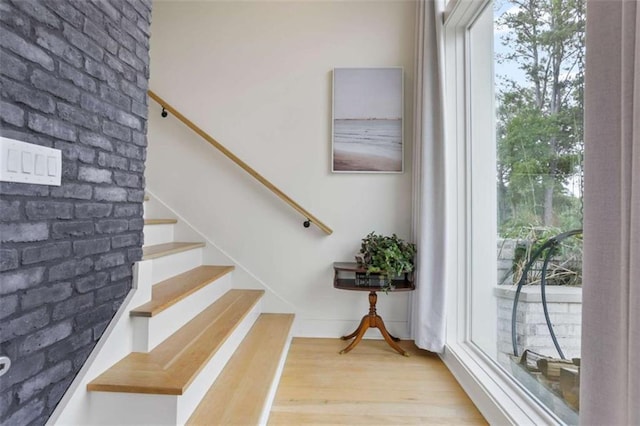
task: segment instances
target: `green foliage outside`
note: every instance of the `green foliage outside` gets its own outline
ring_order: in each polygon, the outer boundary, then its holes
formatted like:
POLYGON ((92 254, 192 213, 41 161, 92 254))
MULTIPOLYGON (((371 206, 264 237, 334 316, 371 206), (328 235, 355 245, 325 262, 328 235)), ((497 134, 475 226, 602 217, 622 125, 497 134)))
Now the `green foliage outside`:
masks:
MULTIPOLYGON (((496 0, 496 11, 509 9, 496 20, 497 26, 505 30, 500 38, 507 51, 496 57, 499 64, 519 68, 525 79, 497 75, 497 159, 498 220, 500 237, 518 241, 511 276, 505 278, 517 283, 532 255, 548 239, 565 231, 582 228, 582 184, 577 192, 574 184, 581 181, 583 142, 583 114, 585 10, 585 0, 496 0)), ((569 238, 556 248, 547 278, 550 285, 581 285, 582 238, 569 238)), ((529 276, 528 284, 540 283, 542 261, 535 263, 529 276)))
MULTIPOLYGON (((582 234, 567 238, 552 248, 552 256, 547 268, 546 281, 547 285, 559 285, 578 286, 582 284, 582 234)), ((526 267, 538 249, 550 239, 565 231, 558 228, 527 226, 522 226, 509 231, 505 238, 517 241, 511 273, 502 278, 501 284, 511 283, 515 285, 520 281, 526 267)), ((530 268, 526 285, 540 284, 542 276, 543 259, 546 254, 546 250, 530 268)))
MULTIPOLYGON (((497 98, 498 213, 500 236, 505 237, 523 228, 542 227, 566 230, 580 228, 582 221, 582 194, 567 189, 580 178, 583 143, 583 100, 585 4, 583 0, 510 0, 507 4, 516 6, 496 20, 499 27, 511 29, 501 36, 501 42, 510 49, 497 57, 498 63, 516 65, 525 76, 525 81, 507 76, 497 76, 498 89, 497 98)), ((497 1, 496 8, 504 7, 506 3, 497 1)))

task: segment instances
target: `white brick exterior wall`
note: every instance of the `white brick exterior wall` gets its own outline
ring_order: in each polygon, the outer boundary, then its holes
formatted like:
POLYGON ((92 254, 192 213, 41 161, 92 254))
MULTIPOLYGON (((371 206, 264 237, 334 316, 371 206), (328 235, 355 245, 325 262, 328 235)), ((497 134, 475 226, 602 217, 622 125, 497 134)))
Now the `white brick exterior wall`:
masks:
MULTIPOLYGON (((582 292, 581 287, 546 286, 546 292, 549 315, 560 347, 567 358, 580 357, 581 335, 581 314, 582 292)), ((558 357, 545 321, 539 285, 522 287, 516 317, 516 335, 518 352, 520 356, 525 348, 549 356, 558 357)), ((496 288, 494 293, 497 298, 498 336, 498 362, 507 368, 513 352, 511 334, 511 321, 513 305, 516 289, 515 285, 503 285, 496 288)))

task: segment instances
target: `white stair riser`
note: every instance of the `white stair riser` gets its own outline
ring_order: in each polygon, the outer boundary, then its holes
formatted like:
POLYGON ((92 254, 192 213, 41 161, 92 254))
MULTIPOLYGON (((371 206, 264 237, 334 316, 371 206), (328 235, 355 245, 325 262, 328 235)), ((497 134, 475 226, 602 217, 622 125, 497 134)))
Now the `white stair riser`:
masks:
POLYGON ((187 421, 210 387, 234 353, 257 319, 261 311, 261 305, 259 301, 243 319, 229 337, 216 352, 187 389, 183 395, 174 396, 111 392, 91 392, 93 401, 100 411, 101 415, 108 417, 108 421, 101 421, 96 424, 127 425, 140 424, 151 425, 182 425, 187 421))
POLYGON ((156 224, 152 225, 145 225, 143 230, 144 236, 144 246, 149 246, 167 243, 174 241, 174 232, 175 224, 156 224))
POLYGON ((282 375, 292 339, 292 333, 293 327, 292 325, 286 343, 282 351, 278 366, 273 378, 267 397, 264 402, 260 418, 258 425, 262 426, 267 424, 267 423, 279 383, 282 375))
POLYGON ((197 248, 153 259, 152 280, 153 284, 154 284, 202 265, 202 248, 197 248))
POLYGON ((178 401, 178 396, 172 395, 131 394, 107 392, 88 392, 87 401, 91 415, 91 420, 82 425, 125 426, 152 425, 156 426, 175 426, 178 401), (150 422, 150 415, 154 418, 150 422), (134 397, 126 397, 130 394, 134 397))
POLYGON ((102 407, 91 398, 94 393, 86 390, 87 384, 96 377, 132 351, 132 326, 129 320, 129 311, 147 301, 151 296, 151 261, 140 261, 134 265, 134 288, 118 311, 89 356, 87 361, 74 380, 58 405, 65 410, 56 410, 48 420, 47 425, 84 425, 97 424, 102 418, 102 407), (99 410, 98 416, 94 416, 94 410, 99 410))
POLYGON ((132 317, 134 333, 133 338, 133 351, 142 352, 149 352, 168 337, 192 319, 202 311, 231 289, 231 274, 227 274, 222 277, 207 285, 157 315, 153 317, 132 317))
POLYGON ((236 328, 230 336, 216 352, 216 353, 194 380, 178 403, 177 424, 184 424, 189 418, 208 390, 219 375, 242 341, 248 333, 262 311, 261 302, 258 301, 236 328))

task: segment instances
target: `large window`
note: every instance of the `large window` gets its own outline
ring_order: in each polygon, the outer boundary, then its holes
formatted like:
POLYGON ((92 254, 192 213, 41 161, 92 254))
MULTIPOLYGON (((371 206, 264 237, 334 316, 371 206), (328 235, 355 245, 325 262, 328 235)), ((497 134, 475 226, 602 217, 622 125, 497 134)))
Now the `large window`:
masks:
POLYGON ((449 187, 456 190, 449 208, 460 215, 450 234, 457 235, 456 266, 458 271, 452 317, 456 326, 449 339, 459 342, 458 360, 469 356, 468 368, 487 391, 491 381, 501 393, 503 405, 521 409, 528 398, 532 409, 509 419, 517 423, 556 421, 571 424, 578 422, 579 370, 581 324, 582 195, 584 23, 584 2, 580 0, 496 0, 481 2, 457 2, 445 24, 446 85, 447 89, 447 137, 455 146, 449 149, 449 187))

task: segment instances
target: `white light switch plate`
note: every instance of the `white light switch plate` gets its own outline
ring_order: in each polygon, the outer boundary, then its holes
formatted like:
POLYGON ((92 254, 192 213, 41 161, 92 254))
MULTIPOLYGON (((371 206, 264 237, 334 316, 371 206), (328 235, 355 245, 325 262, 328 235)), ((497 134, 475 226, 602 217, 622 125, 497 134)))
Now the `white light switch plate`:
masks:
POLYGON ((0 136, 0 181, 60 186, 61 184, 61 152, 60 150, 23 142, 3 137, 0 136))

